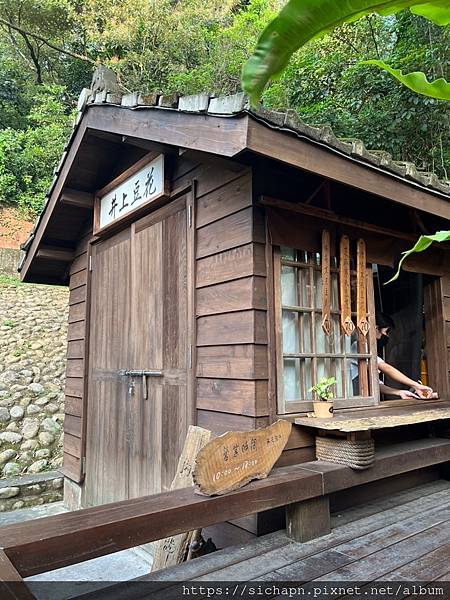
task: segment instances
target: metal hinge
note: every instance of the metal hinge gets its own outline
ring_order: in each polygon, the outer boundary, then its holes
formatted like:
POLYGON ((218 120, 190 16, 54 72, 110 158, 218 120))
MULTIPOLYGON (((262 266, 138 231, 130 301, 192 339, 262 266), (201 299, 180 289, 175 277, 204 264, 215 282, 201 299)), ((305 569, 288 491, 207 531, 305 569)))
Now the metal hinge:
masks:
POLYGON ((86 458, 84 455, 81 459, 81 470, 83 475, 87 474, 86 473, 86 458))
POLYGON ((188 205, 187 209, 188 227, 191 228, 192 226, 192 205, 188 205))
POLYGON ((191 369, 192 369, 193 363, 193 347, 191 343, 189 346, 189 347, 188 368, 191 369))
POLYGON ((90 255, 89 258, 89 271, 91 272, 93 270, 93 266, 92 255, 90 255))

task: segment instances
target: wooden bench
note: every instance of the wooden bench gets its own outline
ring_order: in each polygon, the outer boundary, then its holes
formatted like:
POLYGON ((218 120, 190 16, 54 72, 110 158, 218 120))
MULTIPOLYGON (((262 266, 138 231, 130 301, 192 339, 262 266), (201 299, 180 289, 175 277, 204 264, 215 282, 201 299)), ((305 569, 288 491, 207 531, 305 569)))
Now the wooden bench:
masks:
MULTIPOLYGON (((286 506, 287 531, 296 541, 305 541, 330 532, 329 494, 341 490, 433 465, 438 465, 450 461, 450 439, 433 438, 397 444, 378 450, 375 464, 371 469, 359 472, 337 464, 315 461, 273 470, 268 478, 253 482, 241 489, 222 496, 208 497, 198 495, 190 488, 84 509, 0 528, 0 581, 16 580, 136 546, 193 529, 199 528, 277 507, 286 506)), ((17 597, 3 593, 2 599, 17 597)))

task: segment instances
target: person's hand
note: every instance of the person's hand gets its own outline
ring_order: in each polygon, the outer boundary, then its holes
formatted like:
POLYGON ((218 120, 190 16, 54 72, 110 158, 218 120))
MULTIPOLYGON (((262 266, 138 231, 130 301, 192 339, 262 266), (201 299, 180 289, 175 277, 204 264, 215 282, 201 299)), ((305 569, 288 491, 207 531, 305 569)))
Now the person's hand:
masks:
POLYGON ((423 399, 427 399, 435 397, 437 397, 437 394, 433 391, 431 387, 421 384, 419 384, 414 386, 415 391, 418 396, 423 399))
POLYGON ((417 399, 417 397, 414 393, 407 390, 398 390, 397 395, 402 399, 417 399))

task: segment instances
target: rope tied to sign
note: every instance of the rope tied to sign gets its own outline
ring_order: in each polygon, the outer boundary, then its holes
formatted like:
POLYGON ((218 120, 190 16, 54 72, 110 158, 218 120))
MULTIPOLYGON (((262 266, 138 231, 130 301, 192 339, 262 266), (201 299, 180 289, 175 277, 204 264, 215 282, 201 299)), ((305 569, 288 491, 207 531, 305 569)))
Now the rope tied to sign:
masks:
POLYGON ((355 328, 352 318, 351 311, 351 297, 350 264, 350 243, 348 235, 343 235, 340 241, 340 266, 339 270, 340 276, 340 290, 341 312, 341 325, 344 335, 351 336, 355 328))
POLYGON ((322 263, 321 267, 322 271, 322 321, 321 325, 324 332, 327 336, 330 336, 332 328, 330 314, 331 310, 330 293, 331 278, 330 275, 330 234, 328 230, 323 230, 322 235, 322 263))

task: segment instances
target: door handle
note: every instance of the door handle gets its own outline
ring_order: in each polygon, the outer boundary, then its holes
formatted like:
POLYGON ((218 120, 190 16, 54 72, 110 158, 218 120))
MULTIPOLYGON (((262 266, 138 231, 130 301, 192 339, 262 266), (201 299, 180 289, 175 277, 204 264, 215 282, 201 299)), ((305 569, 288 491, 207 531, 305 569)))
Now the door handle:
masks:
POLYGON ((142 377, 143 395, 143 400, 148 400, 147 377, 162 377, 163 375, 162 370, 150 369, 152 370, 125 370, 119 371, 120 375, 132 377, 142 377))

